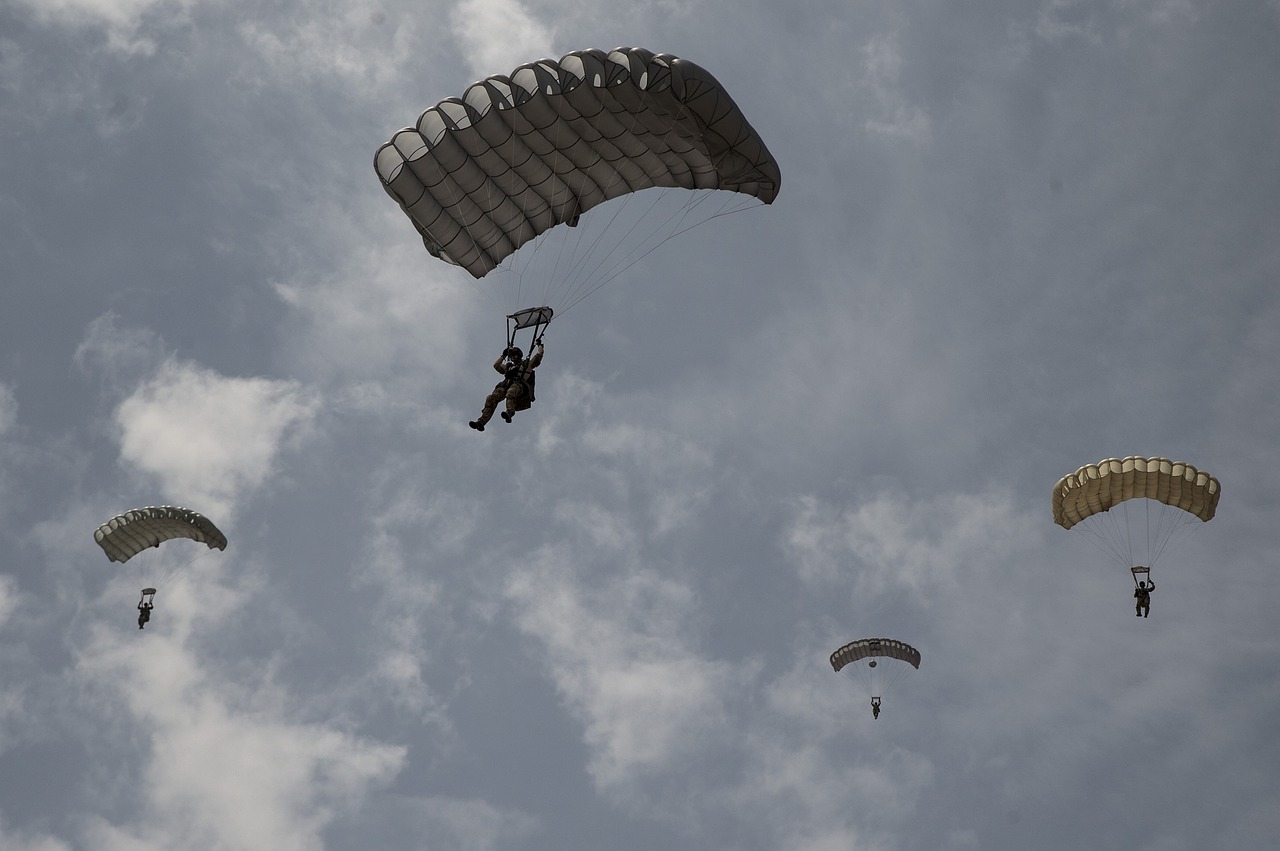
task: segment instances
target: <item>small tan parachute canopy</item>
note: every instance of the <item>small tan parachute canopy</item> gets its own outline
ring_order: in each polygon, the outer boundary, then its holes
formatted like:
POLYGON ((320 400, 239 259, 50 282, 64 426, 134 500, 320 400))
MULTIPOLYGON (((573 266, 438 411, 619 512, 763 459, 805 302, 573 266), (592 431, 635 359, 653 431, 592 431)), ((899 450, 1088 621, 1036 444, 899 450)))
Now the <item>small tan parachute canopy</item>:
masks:
POLYGON ((384 188, 409 216, 431 254, 481 278, 528 241, 559 224, 576 225, 580 215, 607 200, 648 188, 722 189, 754 196, 769 205, 780 187, 780 167, 727 92, 711 74, 692 62, 639 48, 619 48, 613 51, 585 50, 520 66, 508 76, 493 76, 471 85, 461 98, 448 98, 422 113, 415 126, 398 131, 375 155, 374 165, 384 188))
POLYGON ((1095 465, 1088 465, 1059 480, 1053 490, 1052 506, 1054 522, 1068 530, 1078 523, 1130 499, 1147 498, 1184 511, 1203 521, 1213 519, 1219 499, 1220 485, 1217 479, 1184 462, 1158 457, 1130 457, 1106 459, 1095 465))
POLYGON ((830 662, 837 673, 846 665, 866 658, 877 657, 884 657, 896 659, 906 662, 918 670, 921 660, 921 655, 915 648, 901 641, 885 638, 870 638, 854 641, 845 645, 831 654, 830 662))
POLYGON ((211 521, 195 511, 175 506, 151 506, 128 511, 110 520, 95 531, 94 538, 112 562, 124 562, 147 549, 172 539, 183 538, 206 544, 210 549, 226 550, 227 539, 211 521))

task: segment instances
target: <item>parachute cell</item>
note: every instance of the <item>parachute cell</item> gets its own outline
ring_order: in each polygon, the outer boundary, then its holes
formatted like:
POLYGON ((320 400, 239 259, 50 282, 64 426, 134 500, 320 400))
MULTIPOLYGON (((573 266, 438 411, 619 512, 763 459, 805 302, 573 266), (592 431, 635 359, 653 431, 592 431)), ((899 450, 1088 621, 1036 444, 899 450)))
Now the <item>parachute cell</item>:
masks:
POLYGON ((151 506, 128 511, 111 519, 99 527, 94 534, 95 540, 111 562, 126 562, 135 555, 169 540, 183 538, 206 544, 211 549, 226 550, 227 538, 210 520, 195 511, 175 506, 151 506))
POLYGON ((472 85, 461 98, 449 98, 422 113, 415 127, 402 130, 376 152, 374 164, 383 186, 413 222, 430 253, 481 278, 528 241, 560 224, 576 225, 579 216, 607 200, 648 188, 721 189, 746 194, 772 204, 781 183, 778 164, 727 92, 712 75, 693 62, 639 48, 619 48, 611 52, 583 50, 521 66, 507 76, 493 76, 472 85))

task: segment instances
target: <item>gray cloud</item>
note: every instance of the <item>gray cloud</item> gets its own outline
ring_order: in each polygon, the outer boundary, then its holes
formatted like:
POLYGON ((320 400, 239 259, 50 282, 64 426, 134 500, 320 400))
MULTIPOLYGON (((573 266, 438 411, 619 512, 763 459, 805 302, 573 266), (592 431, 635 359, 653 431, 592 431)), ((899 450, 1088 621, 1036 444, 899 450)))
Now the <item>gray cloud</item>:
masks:
POLYGON ((1016 849, 1266 847, 1276 833, 1275 558, 1278 308, 1275 9, 1264 4, 1055 2, 929 8, 839 3, 326 2, 9 4, 0 10, 0 136, 6 306, 0 317, 0 845, 24 849, 139 847, 432 848, 1016 849), (662 245, 552 323, 535 407, 478 435, 466 426, 493 385, 505 313, 556 293, 527 266, 479 281, 435 260, 375 179, 373 151, 430 104, 533 58, 621 42, 690 57, 720 78, 777 155, 785 180, 776 204, 714 219, 662 245), (1182 457, 1223 481, 1220 512, 1164 557, 1151 619, 1134 619, 1129 572, 1050 521, 1049 490, 1058 476, 1103 457, 1134 453, 1182 457), (111 565, 91 541, 95 526, 123 509, 166 499, 226 515, 230 547, 197 559, 159 594, 154 622, 138 631, 133 610, 146 571, 190 562, 187 541, 111 565), (873 721, 861 683, 826 662, 840 643, 878 633, 907 639, 924 654, 873 721))

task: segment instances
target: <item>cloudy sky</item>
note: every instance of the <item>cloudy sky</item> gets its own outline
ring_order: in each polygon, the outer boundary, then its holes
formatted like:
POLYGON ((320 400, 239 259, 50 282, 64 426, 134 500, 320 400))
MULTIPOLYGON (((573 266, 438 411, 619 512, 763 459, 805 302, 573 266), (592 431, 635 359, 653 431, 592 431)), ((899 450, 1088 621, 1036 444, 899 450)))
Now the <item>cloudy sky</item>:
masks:
POLYGON ((1280 6, 1273 0, 970 0, 966 2, 711 0, 0 0, 0 781, 0 847, 17 851, 148 849, 680 849, 856 851, 1273 848, 1280 833, 1280 649, 1276 471, 1280 452, 1280 6), (372 171, 374 150, 434 102, 537 57, 631 44, 695 60, 726 85, 782 166, 777 203, 712 221, 662 246, 552 325, 534 409, 478 434, 467 427, 492 384, 510 295, 432 258, 372 171), (1151 619, 1134 619, 1128 571, 1049 516, 1054 481, 1086 463, 1132 454, 1182 458, 1222 480, 1220 511, 1160 559, 1151 619), (170 502, 206 513, 231 539, 224 553, 181 542, 116 566, 92 542, 96 526, 126 508, 170 502), (912 643, 924 660, 888 693, 877 721, 857 677, 832 672, 827 656, 846 641, 880 634, 912 643), (146 631, 134 625, 138 589, 171 570, 146 631))

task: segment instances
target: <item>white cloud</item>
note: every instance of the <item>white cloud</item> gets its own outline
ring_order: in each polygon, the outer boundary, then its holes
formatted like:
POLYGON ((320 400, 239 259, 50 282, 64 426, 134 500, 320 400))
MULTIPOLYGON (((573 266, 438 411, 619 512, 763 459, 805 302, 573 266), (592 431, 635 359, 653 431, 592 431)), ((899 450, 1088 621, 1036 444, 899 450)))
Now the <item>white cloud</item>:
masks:
POLYGON ((18 406, 12 390, 8 385, 0 383, 0 436, 3 436, 16 423, 18 406))
POLYGON ((0 574, 0 627, 4 626, 13 612, 19 605, 19 592, 17 580, 11 576, 0 574))
POLYGON ((874 134, 921 144, 929 143, 932 133, 931 120, 926 112, 909 102, 898 90, 902 60, 895 38, 885 35, 878 35, 871 38, 863 48, 863 84, 871 93, 876 107, 874 115, 865 120, 863 127, 874 134))
POLYGON ((626 423, 606 425, 589 431, 583 437, 584 447, 606 459, 611 466, 625 462, 634 470, 627 480, 648 483, 652 488, 653 498, 649 508, 648 529, 652 535, 659 538, 680 528, 686 528, 696 521, 698 509, 705 505, 709 497, 708 473, 712 472, 714 460, 711 454, 678 433, 626 423))
POLYGON ((119 315, 113 311, 109 311, 88 323, 85 335, 74 353, 74 362, 84 374, 99 378, 112 392, 121 392, 123 387, 136 382, 144 375, 158 369, 165 359, 164 343, 159 335, 148 329, 122 326, 119 315))
POLYGON ((276 78, 297 78, 308 81, 320 77, 337 77, 353 87, 386 87, 402 82, 402 71, 419 37, 415 27, 421 4, 416 4, 396 18, 394 27, 387 26, 387 16, 364 2, 335 3, 330 0, 298 3, 291 15, 282 18, 250 17, 239 26, 240 37, 267 62, 276 78))
MULTIPOLYGON (((383 231, 408 235, 396 246, 352 246, 340 271, 315 280, 300 279, 276 284, 276 293, 293 311, 290 322, 301 326, 287 334, 288 356, 300 373, 339 383, 372 382, 385 391, 389 375, 413 382, 437 382, 455 374, 466 350, 466 334, 472 310, 484 306, 474 291, 455 280, 423 275, 424 264, 438 262, 426 255, 403 214, 393 205, 368 210, 388 227, 383 231)), ((404 394, 382 393, 368 386, 350 401, 376 405, 404 404, 404 394)))
POLYGON ((526 838, 535 833, 538 827, 538 820, 519 812, 497 807, 485 801, 440 797, 413 802, 413 812, 407 815, 410 820, 422 823, 421 836, 431 836, 431 849, 459 849, 463 851, 491 851, 526 838))
MULTIPOLYGON (((13 741, 21 738, 20 730, 27 726, 26 719, 28 711, 26 704, 27 689, 24 665, 13 658, 13 651, 19 646, 11 638, 21 634, 21 629, 34 619, 29 616, 21 619, 23 605, 30 602, 23 600, 17 578, 0 573, 0 635, 7 631, 6 646, 10 652, 0 654, 0 756, 6 751, 13 741)), ((0 847, 9 848, 2 821, 0 817, 0 847)))
POLYGON ((516 608, 516 625, 545 646, 545 663, 571 713, 584 725, 584 738, 591 751, 588 770, 599 788, 615 787, 651 773, 676 770, 693 758, 725 725, 724 693, 738 677, 727 664, 702 658, 690 645, 689 624, 697 608, 690 589, 645 570, 637 570, 591 589, 562 564, 563 553, 547 553, 535 565, 517 572, 507 584, 506 594, 516 608))
POLYGON ((71 846, 60 840, 51 836, 41 835, 28 830, 10 830, 6 827, 2 818, 0 818, 0 846, 9 851, 72 851, 71 846))
POLYGON ((194 365, 170 360, 147 382, 118 406, 114 418, 120 434, 122 460, 159 479, 168 497, 193 506, 212 517, 230 518, 237 498, 261 485, 272 472, 273 461, 284 439, 310 423, 320 406, 316 395, 295 382, 256 378, 226 377, 194 365))
POLYGON ((903 825, 914 817, 921 790, 929 784, 933 771, 927 760, 899 748, 875 760, 847 761, 845 751, 802 741, 794 736, 761 729, 748 752, 749 760, 742 786, 733 797, 739 807, 759 817, 775 831, 777 847, 786 849, 897 848, 903 825))
POLYGON ((1097 44, 1101 42, 1093 4, 1081 2, 1081 0, 1049 0, 1040 8, 1034 30, 1037 36, 1049 42, 1059 42, 1073 38, 1078 38, 1090 43, 1097 44))
POLYGON ((899 589, 915 593, 926 603, 955 583, 964 565, 1006 559, 1020 530, 1036 522, 1006 492, 992 491, 984 493, 943 495, 933 499, 914 500, 893 492, 881 493, 854 507, 836 508, 812 497, 799 498, 794 507, 794 515, 785 538, 800 578, 819 585, 845 581, 855 570, 854 593, 862 597, 899 589))
POLYGON ((98 695, 97 704, 104 714, 121 712, 143 743, 144 763, 139 784, 145 815, 135 824, 119 824, 94 816, 85 832, 92 847, 104 849, 202 847, 303 849, 322 847, 322 830, 341 814, 359 809, 366 793, 390 781, 405 763, 405 748, 376 743, 316 722, 295 717, 291 697, 262 673, 255 681, 227 680, 206 669, 187 644, 201 624, 221 620, 235 599, 222 588, 225 606, 216 604, 218 588, 202 587, 199 606, 176 590, 165 612, 169 628, 141 644, 130 631, 99 627, 78 658, 74 676, 98 695))
POLYGON ((456 34, 476 76, 483 77, 499 73, 505 74, 518 65, 541 58, 560 58, 552 50, 554 28, 537 20, 519 0, 462 0, 450 15, 450 24, 456 34))
POLYGON ((148 54, 155 50, 156 44, 152 37, 141 33, 145 23, 166 19, 183 20, 191 0, 15 0, 31 8, 42 23, 79 28, 101 27, 107 37, 109 47, 120 52, 148 54))
POLYGON ((381 594, 376 621, 368 627, 376 637, 377 657, 367 675, 377 682, 377 690, 422 719, 430 718, 446 730, 449 726, 444 710, 448 695, 441 695, 442 676, 429 678, 426 672, 432 661, 436 630, 453 631, 448 602, 442 601, 441 578, 421 569, 436 552, 445 552, 452 558, 465 559, 470 555, 463 547, 475 530, 478 507, 440 492, 426 498, 410 486, 396 489, 384 498, 384 507, 370 519, 372 527, 356 577, 357 587, 373 587, 381 594))

